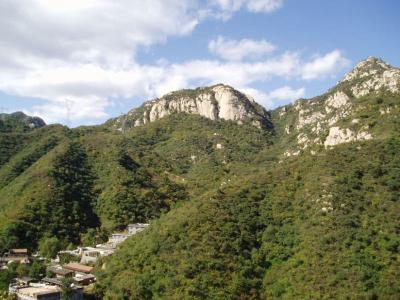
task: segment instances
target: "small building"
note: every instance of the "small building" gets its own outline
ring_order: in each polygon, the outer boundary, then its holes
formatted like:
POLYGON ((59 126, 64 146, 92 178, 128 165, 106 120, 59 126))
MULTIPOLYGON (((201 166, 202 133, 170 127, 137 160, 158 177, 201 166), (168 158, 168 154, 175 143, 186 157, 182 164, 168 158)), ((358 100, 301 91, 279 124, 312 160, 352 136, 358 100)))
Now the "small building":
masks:
POLYGON ((10 256, 19 257, 24 257, 28 256, 28 249, 24 249, 26 248, 22 249, 10 249, 8 253, 10 256))
POLYGON ((26 287, 18 289, 17 294, 16 292, 17 299, 22 300, 59 300, 61 297, 61 288, 56 286, 52 286, 42 285, 44 286, 32 287, 26 287))
POLYGON ((134 235, 146 229, 149 225, 148 223, 136 223, 134 224, 129 224, 128 227, 128 234, 130 235, 134 235))
POLYGON ((96 281, 96 277, 92 274, 76 274, 74 278, 73 278, 76 283, 83 286, 88 285, 96 281))
POLYGON ((29 264, 30 262, 27 249, 10 249, 1 259, 1 261, 6 263, 17 262, 23 264, 29 264))
POLYGON ((25 276, 17 278, 16 278, 10 281, 8 292, 10 295, 17 293, 18 289, 26 287, 28 287, 33 280, 32 278, 25 276))
POLYGON ((59 278, 52 278, 46 277, 42 279, 41 278, 41 282, 44 284, 49 285, 53 285, 57 286, 62 287, 63 284, 59 278))
POLYGON ((93 272, 94 270, 94 268, 89 266, 77 263, 70 263, 63 266, 66 269, 71 270, 75 272, 85 274, 89 274, 93 272))
POLYGON ((109 256, 110 255, 115 251, 108 249, 88 247, 84 247, 86 248, 83 248, 81 260, 81 264, 95 263, 99 257, 109 256))
POLYGON ((55 274, 56 276, 56 278, 72 278, 74 275, 74 271, 66 269, 60 266, 52 266, 54 267, 49 267, 47 270, 55 274))

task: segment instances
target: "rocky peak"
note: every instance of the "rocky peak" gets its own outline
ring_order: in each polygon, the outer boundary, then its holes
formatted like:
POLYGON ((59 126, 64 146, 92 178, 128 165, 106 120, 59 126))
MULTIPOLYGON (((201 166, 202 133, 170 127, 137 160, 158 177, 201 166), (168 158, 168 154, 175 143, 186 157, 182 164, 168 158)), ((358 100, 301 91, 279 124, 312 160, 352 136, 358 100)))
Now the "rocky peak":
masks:
POLYGON ((400 106, 400 69, 391 66, 378 58, 370 57, 359 63, 334 87, 324 94, 310 99, 301 99, 292 104, 279 108, 272 113, 276 131, 283 135, 291 146, 289 150, 285 152, 285 156, 299 155, 303 151, 309 150, 313 153, 319 149, 318 147, 330 148, 339 144, 357 141, 364 141, 376 138, 384 131, 396 130, 392 122, 397 123, 396 119, 398 115, 400 106))
POLYGON ((358 63, 353 70, 346 75, 339 83, 339 87, 344 87, 348 86, 351 92, 356 98, 364 96, 370 93, 382 90, 386 90, 395 93, 400 92, 400 69, 391 66, 382 60, 374 57, 368 57, 367 59, 358 63))
POLYGON ((219 84, 213 86, 194 89, 187 89, 171 92, 159 98, 146 102, 138 108, 132 110, 126 115, 120 117, 115 120, 113 126, 119 130, 123 130, 129 127, 140 126, 167 116, 174 113, 182 113, 197 114, 208 118, 212 120, 231 120, 237 122, 238 124, 249 123, 259 128, 270 128, 272 125, 269 114, 262 106, 258 104, 250 97, 227 85, 219 84))
POLYGON ((382 60, 371 56, 366 59, 360 62, 347 74, 345 76, 341 82, 350 81, 354 79, 357 79, 384 72, 384 71, 389 70, 392 68, 391 66, 382 60))

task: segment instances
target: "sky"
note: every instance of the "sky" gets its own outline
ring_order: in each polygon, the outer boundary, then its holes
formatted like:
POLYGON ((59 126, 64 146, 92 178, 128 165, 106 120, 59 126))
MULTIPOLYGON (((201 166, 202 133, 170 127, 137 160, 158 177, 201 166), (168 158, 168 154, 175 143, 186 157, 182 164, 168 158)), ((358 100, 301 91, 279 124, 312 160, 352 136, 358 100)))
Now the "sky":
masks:
POLYGON ((400 1, 394 0, 202 0, 31 0, 1 0, 0 5, 0 112, 23 111, 28 114, 41 117, 48 123, 60 123, 73 127, 84 125, 99 124, 141 105, 144 101, 158 97, 173 90, 225 83, 249 95, 268 109, 272 109, 301 98, 310 98, 321 94, 333 85, 358 62, 370 56, 379 57, 394 66, 400 66, 400 1))

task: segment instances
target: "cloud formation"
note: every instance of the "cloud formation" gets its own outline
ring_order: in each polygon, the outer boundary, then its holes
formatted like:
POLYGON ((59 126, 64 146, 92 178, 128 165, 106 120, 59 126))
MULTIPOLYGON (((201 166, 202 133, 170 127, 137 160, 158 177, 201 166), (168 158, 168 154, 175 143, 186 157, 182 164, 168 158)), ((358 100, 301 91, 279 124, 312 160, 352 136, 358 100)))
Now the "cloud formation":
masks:
POLYGON ((337 49, 323 56, 318 56, 310 62, 306 63, 303 67, 301 72, 302 78, 307 80, 314 79, 326 76, 331 74, 349 65, 350 61, 344 57, 340 50, 337 49))
POLYGON ((276 46, 269 42, 264 39, 259 40, 249 39, 243 39, 239 40, 227 39, 221 36, 217 37, 219 38, 209 41, 208 48, 210 52, 226 60, 239 61, 243 60, 245 58, 255 59, 260 58, 272 52, 276 49, 276 46))
POLYGON ((221 11, 223 16, 227 17, 231 16, 234 12, 238 11, 243 8, 251 12, 260 13, 268 13, 276 10, 283 6, 283 0, 212 0, 209 2, 213 5, 218 7, 221 11))
MULTIPOLYGON (((136 1, 126 0, 117 1, 105 0, 77 0, 61 1, 49 0, 19 1, 5 0, 0 3, 0 34, 2 38, 0 45, 0 90, 9 94, 26 97, 35 97, 43 100, 44 104, 34 107, 31 112, 42 117, 48 122, 64 122, 68 113, 73 124, 90 124, 108 117, 107 110, 120 101, 137 97, 143 100, 159 96, 172 90, 222 82, 252 93, 256 99, 270 107, 282 98, 291 99, 304 92, 286 86, 270 93, 264 93, 251 87, 255 83, 261 83, 273 78, 291 79, 308 79, 332 75, 346 60, 340 51, 336 50, 307 61, 297 52, 271 53, 276 47, 265 40, 244 39, 234 40, 221 37, 209 43, 209 49, 223 59, 193 59, 178 63, 163 61, 145 64, 138 62, 136 55, 139 48, 147 48, 166 41, 169 37, 189 35, 205 18, 204 10, 215 9, 215 3, 205 7, 195 1, 163 0, 136 1)), ((242 8, 263 12, 267 12, 280 7, 282 1, 218 1, 221 9, 236 11, 242 8)))

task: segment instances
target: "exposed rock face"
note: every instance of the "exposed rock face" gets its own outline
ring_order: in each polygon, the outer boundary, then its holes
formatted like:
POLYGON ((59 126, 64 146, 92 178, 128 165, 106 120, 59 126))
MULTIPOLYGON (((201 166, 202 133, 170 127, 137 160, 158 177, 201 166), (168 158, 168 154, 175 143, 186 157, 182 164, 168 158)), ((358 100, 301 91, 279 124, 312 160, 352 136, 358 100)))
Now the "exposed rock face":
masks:
POLYGON ((400 69, 393 67, 377 58, 370 57, 361 62, 334 87, 324 94, 311 99, 300 99, 289 105, 278 109, 273 113, 274 119, 281 127, 280 131, 290 146, 290 151, 284 152, 283 156, 289 157, 306 150, 316 153, 321 146, 329 148, 339 144, 355 141, 368 140, 378 136, 375 132, 375 125, 382 126, 383 122, 375 119, 377 115, 385 115, 385 122, 391 122, 397 112, 400 105, 396 102, 400 95, 400 69), (388 92, 393 94, 388 96, 388 92))
POLYGON ((328 99, 326 101, 326 112, 329 113, 334 109, 336 109, 344 107, 349 105, 350 103, 350 99, 344 92, 340 91, 339 91, 328 97, 328 99))
POLYGON ((230 120, 235 121, 240 124, 247 122, 259 128, 268 128, 272 127, 269 114, 263 107, 256 103, 253 99, 234 89, 229 86, 220 84, 210 87, 200 88, 193 90, 183 90, 170 93, 158 99, 146 102, 140 107, 129 112, 127 116, 122 116, 115 121, 114 126, 121 130, 130 126, 140 126, 159 119, 174 113, 178 113, 182 112, 192 114, 197 114, 213 120, 230 120))
POLYGON ((334 146, 340 144, 354 141, 367 140, 372 139, 372 135, 369 133, 365 131, 361 131, 357 133, 354 132, 348 128, 342 129, 338 127, 331 127, 329 131, 329 134, 324 143, 324 146, 327 147, 334 146))
POLYGON ((348 83, 352 84, 351 91, 356 98, 364 96, 370 93, 384 89, 394 93, 400 92, 400 69, 391 66, 379 59, 370 56, 368 59, 361 62, 349 73, 344 78, 340 83, 344 84, 348 83))

